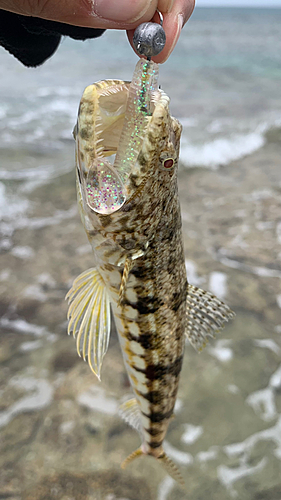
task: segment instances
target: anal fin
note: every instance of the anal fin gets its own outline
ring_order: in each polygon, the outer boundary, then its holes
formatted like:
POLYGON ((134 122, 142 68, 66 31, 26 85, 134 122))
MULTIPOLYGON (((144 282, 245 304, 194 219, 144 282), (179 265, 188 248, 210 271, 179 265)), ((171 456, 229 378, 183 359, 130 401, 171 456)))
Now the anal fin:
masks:
POLYGON ((186 328, 185 333, 191 344, 198 352, 208 343, 208 336, 214 338, 216 333, 220 331, 224 327, 224 323, 234 318, 235 314, 225 303, 212 294, 192 285, 188 284, 187 293, 186 324, 186 328))
POLYGON ((119 409, 119 414, 123 419, 126 422, 132 427, 138 431, 139 432, 141 432, 141 412, 138 404, 136 399, 134 398, 133 398, 123 403, 122 403, 119 409))
POLYGON ((97 269, 93 268, 84 272, 75 279, 72 287, 66 296, 69 304, 68 315, 68 335, 72 332, 76 341, 77 351, 80 357, 82 353, 83 360, 87 360, 91 369, 99 379, 103 359, 108 347, 110 332, 110 303, 108 294, 103 280, 97 269))

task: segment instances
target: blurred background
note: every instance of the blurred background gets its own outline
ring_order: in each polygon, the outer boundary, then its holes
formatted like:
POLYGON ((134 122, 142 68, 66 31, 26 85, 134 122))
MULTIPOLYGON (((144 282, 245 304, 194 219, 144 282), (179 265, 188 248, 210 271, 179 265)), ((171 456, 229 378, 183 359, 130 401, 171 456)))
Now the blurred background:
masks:
POLYGON ((118 404, 130 391, 114 327, 100 383, 77 355, 74 341, 66 335, 66 304, 64 298, 74 278, 93 264, 93 257, 77 212, 75 186, 73 128, 83 88, 96 80, 109 78, 130 80, 136 60, 123 32, 106 32, 100 39, 83 42, 63 40, 56 54, 39 69, 27 69, 0 48, 1 77, 0 82, 0 224, 1 246, 0 299, 0 497, 12 500, 155 500, 201 499, 280 500, 281 496, 281 144, 281 0, 216 1, 198 0, 195 11, 183 32, 174 53, 160 69, 160 85, 171 98, 171 111, 183 124, 179 179, 187 273, 191 283, 213 292, 228 303, 236 313, 236 319, 199 355, 187 344, 176 410, 166 439, 166 451, 180 468, 188 486, 187 493, 182 492, 156 461, 146 457, 136 460, 124 471, 120 469, 120 462, 140 444, 139 435, 118 418, 118 404))

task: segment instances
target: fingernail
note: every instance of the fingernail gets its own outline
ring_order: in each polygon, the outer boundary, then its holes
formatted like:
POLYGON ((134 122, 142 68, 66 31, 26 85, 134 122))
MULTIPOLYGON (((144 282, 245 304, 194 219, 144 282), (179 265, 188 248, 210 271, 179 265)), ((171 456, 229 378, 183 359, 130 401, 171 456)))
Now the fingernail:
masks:
POLYGON ((178 40, 184 23, 184 19, 182 14, 179 14, 177 17, 177 30, 175 34, 174 39, 169 52, 166 56, 166 57, 162 62, 162 63, 166 62, 172 52, 173 51, 178 40))
POLYGON ((184 23, 184 18, 182 14, 179 14, 178 17, 178 22, 179 30, 181 31, 182 28, 184 23))
POLYGON ((143 16, 148 9, 151 2, 151 0, 140 0, 137 2, 130 2, 130 0, 93 0, 93 8, 94 12, 97 16, 107 20, 110 20, 118 22, 124 21, 129 22, 134 22, 143 16))

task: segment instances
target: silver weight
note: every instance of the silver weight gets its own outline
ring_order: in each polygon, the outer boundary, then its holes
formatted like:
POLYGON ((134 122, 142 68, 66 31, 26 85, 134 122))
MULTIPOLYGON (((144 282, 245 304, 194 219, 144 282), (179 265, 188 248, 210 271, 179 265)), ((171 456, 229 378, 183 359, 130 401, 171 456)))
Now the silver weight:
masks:
POLYGON ((149 22, 145 22, 147 23, 143 23, 137 27, 134 33, 133 40, 133 44, 135 49, 138 54, 146 57, 150 59, 150 58, 159 54, 163 49, 165 45, 166 40, 166 36, 163 28, 160 24, 149 22))

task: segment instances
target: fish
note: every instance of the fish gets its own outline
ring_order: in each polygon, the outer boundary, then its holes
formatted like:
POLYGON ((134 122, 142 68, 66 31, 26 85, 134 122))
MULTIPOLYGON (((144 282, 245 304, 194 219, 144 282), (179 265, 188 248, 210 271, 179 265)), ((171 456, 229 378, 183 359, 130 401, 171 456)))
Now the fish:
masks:
POLYGON ((120 80, 106 80, 95 83, 86 88, 81 99, 74 134, 76 145, 76 177, 78 204, 82 221, 94 254, 95 266, 79 275, 75 280, 66 297, 69 303, 68 316, 68 333, 75 337, 78 354, 86 360, 94 373, 100 380, 102 363, 108 348, 112 316, 116 326, 125 366, 135 397, 120 406, 120 415, 141 434, 142 444, 122 463, 123 467, 140 455, 154 456, 172 477, 182 485, 184 481, 176 466, 164 451, 163 443, 175 406, 187 337, 198 352, 206 345, 209 337, 214 337, 234 315, 230 308, 215 296, 187 282, 177 179, 180 141, 182 128, 178 120, 170 115, 169 98, 158 85, 158 64, 142 59, 137 62, 131 83, 120 80))

